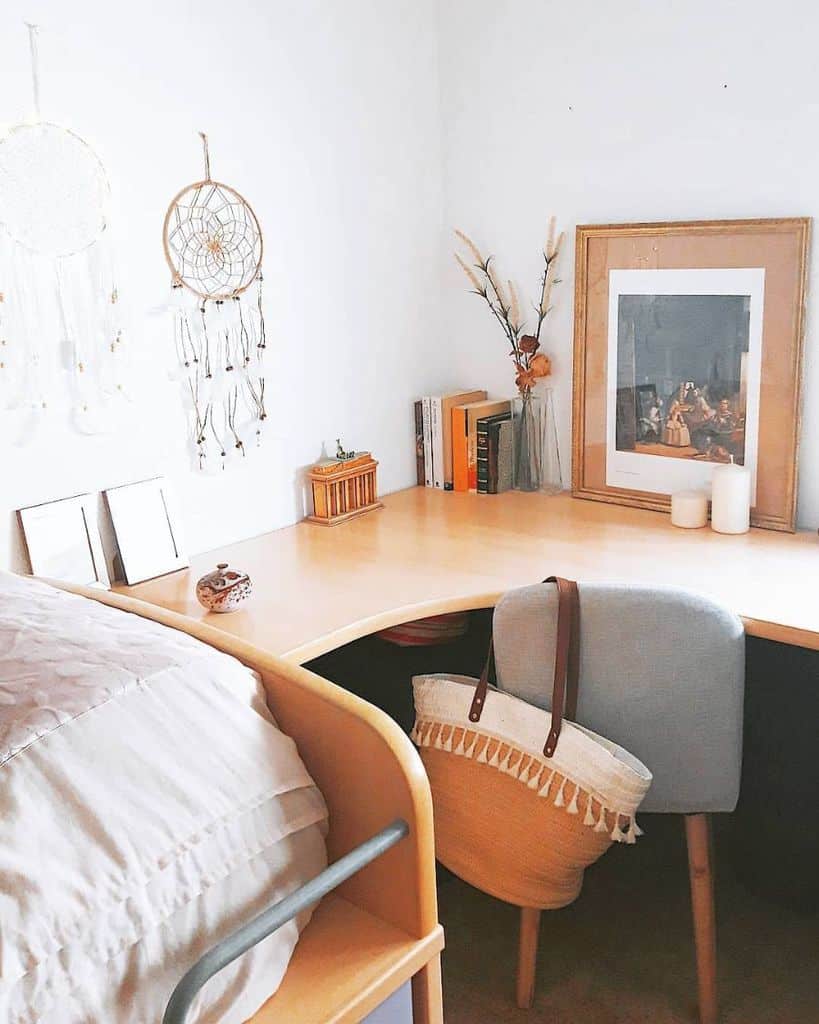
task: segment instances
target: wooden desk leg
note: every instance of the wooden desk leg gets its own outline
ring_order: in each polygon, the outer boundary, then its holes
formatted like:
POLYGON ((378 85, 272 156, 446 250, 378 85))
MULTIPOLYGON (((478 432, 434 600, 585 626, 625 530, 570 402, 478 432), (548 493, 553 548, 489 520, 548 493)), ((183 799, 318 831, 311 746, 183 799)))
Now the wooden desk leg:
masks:
POLYGON ((521 907, 520 914, 519 947, 516 990, 516 998, 517 1006, 522 1009, 529 1009, 533 1004, 534 998, 536 971, 536 963, 541 912, 538 908, 521 907))
POLYGON ((716 964, 716 924, 715 917, 713 865, 710 838, 710 820, 707 814, 685 815, 685 827, 687 844, 698 983, 700 1024, 718 1024, 716 964))
POLYGON ((419 971, 412 977, 412 994, 413 1020, 414 1024, 443 1024, 442 986, 441 975, 441 957, 438 953, 419 971))

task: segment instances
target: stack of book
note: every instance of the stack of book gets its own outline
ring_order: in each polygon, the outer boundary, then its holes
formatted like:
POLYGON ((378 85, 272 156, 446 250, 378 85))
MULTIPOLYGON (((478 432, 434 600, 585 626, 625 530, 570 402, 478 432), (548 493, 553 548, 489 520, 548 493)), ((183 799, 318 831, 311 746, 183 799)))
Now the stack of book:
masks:
POLYGON ((488 400, 486 390, 463 390, 436 396, 426 396, 415 403, 416 462, 418 484, 445 490, 499 493, 512 487, 512 459, 511 404, 509 400, 488 400))

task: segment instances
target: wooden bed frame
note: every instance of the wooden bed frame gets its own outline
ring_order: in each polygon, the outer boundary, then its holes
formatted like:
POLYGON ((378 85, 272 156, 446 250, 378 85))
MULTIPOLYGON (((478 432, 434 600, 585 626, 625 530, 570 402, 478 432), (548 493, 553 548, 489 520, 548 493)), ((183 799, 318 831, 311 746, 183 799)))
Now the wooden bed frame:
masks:
POLYGON ((414 1024, 443 1024, 440 965, 443 931, 438 921, 431 793, 423 766, 410 740, 384 712, 305 669, 293 665, 246 642, 195 620, 122 595, 50 580, 51 585, 180 630, 237 659, 262 676, 271 709, 283 731, 295 740, 302 758, 324 796, 329 810, 328 857, 333 862, 398 817, 409 823, 409 836, 345 883, 321 903, 301 937, 280 988, 248 1024, 276 1024, 293 1019, 303 1024, 352 1024, 362 1019, 411 978, 414 1024))

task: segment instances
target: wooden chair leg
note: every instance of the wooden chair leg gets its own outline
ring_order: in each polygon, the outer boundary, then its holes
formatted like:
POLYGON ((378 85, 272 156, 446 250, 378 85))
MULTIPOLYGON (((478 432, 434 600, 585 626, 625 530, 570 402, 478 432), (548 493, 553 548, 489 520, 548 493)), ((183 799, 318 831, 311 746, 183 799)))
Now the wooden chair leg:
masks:
POLYGON ((715 918, 713 865, 710 838, 710 820, 707 814, 685 815, 685 826, 687 845, 695 947, 697 968, 700 1024, 717 1024, 718 1018, 716 964, 716 923, 715 918))
POLYGON ((517 1006, 522 1009, 527 1009, 532 1006, 534 997, 537 952, 541 910, 533 908, 521 907, 520 918, 519 947, 516 992, 516 998, 517 1006))

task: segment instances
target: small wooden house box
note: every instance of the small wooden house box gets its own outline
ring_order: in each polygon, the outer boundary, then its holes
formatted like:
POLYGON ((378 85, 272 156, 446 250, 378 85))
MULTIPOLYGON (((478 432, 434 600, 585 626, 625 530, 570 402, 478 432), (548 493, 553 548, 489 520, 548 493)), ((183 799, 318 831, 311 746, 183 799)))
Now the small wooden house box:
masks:
POLYGON ((376 470, 378 464, 369 452, 361 452, 349 459, 329 459, 315 465, 308 475, 311 482, 314 512, 306 518, 310 521, 330 527, 372 510, 383 507, 377 496, 376 470))

